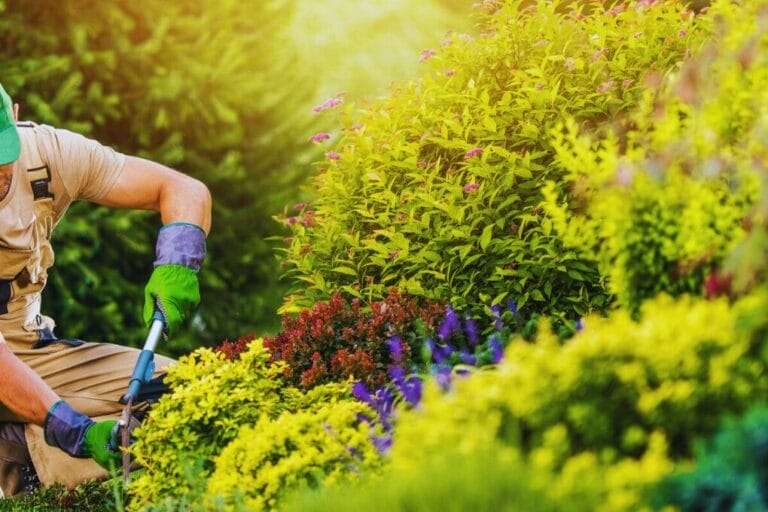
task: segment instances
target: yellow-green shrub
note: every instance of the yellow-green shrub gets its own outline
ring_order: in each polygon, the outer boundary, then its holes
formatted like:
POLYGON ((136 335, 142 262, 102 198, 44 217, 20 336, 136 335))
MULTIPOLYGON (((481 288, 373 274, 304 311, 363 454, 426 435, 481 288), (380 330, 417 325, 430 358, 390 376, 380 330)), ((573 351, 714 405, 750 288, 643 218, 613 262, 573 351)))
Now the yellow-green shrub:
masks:
MULTIPOLYGON (((352 460, 365 466, 371 463, 373 450, 363 445, 365 427, 360 426, 351 411, 363 411, 364 407, 351 399, 349 383, 320 385, 305 393, 283 383, 283 363, 272 363, 270 354, 257 339, 236 361, 227 361, 223 354, 206 349, 200 349, 170 368, 166 379, 174 391, 162 398, 141 428, 136 431, 136 442, 131 449, 133 457, 144 469, 129 485, 131 510, 139 510, 150 504, 158 505, 201 492, 215 467, 217 456, 234 441, 221 461, 230 471, 238 470, 254 479, 265 478, 272 481, 270 500, 314 468, 320 481, 324 472, 335 475, 346 469, 353 472, 352 460), (314 453, 301 460, 303 466, 294 466, 298 474, 290 475, 290 469, 280 465, 281 458, 286 457, 284 464, 292 464, 298 459, 286 447, 303 445, 302 431, 283 428, 296 420, 308 431, 321 429, 326 422, 339 432, 339 439, 350 439, 357 451, 344 459, 350 464, 344 467, 338 453, 338 441, 317 445, 314 453), (282 437, 271 437, 277 444, 272 452, 265 454, 272 465, 283 468, 277 474, 271 466, 255 467, 249 465, 254 456, 241 451, 252 432, 251 427, 278 433, 282 427, 282 437), (331 412, 339 416, 329 420, 331 412)), ((228 487, 224 478, 219 477, 214 489, 236 493, 237 489, 228 487)), ((246 488, 241 493, 247 496, 252 490, 246 488)))
POLYGON ((284 413, 276 419, 262 418, 255 426, 243 428, 235 439, 222 452, 215 462, 216 468, 208 483, 209 500, 213 503, 234 503, 238 498, 247 511, 271 510, 286 491, 298 487, 317 487, 324 484, 348 480, 350 475, 357 475, 380 464, 380 456, 371 443, 367 424, 357 421, 358 414, 364 413, 368 408, 359 402, 346 400, 320 407, 316 410, 284 413))
POLYGON ((546 209, 565 245, 597 264, 620 303, 636 311, 642 301, 663 292, 675 295, 701 292, 706 277, 721 266, 726 258, 743 239, 749 224, 743 222, 756 202, 762 178, 756 170, 765 169, 766 142, 765 134, 768 92, 768 36, 764 28, 766 2, 762 0, 739 5, 729 1, 715 2, 708 15, 719 21, 719 33, 711 45, 683 68, 671 82, 663 82, 660 96, 649 95, 625 125, 634 126, 627 132, 619 132, 596 143, 571 121, 565 123, 564 129, 553 132, 558 162, 569 172, 563 180, 571 185, 567 197, 561 193, 562 182, 552 182, 547 190, 546 209))
POLYGON ((419 81, 398 87, 389 99, 372 105, 351 120, 337 148, 339 158, 327 162, 314 184, 316 196, 311 222, 293 223, 294 236, 286 258, 297 287, 284 303, 284 311, 303 308, 337 290, 369 300, 381 298, 390 285, 478 312, 507 298, 515 299, 523 313, 542 312, 571 319, 610 302, 594 264, 563 244, 540 209, 541 189, 548 179, 557 181, 564 172, 555 160, 549 132, 566 114, 573 115, 581 126, 591 128, 633 108, 643 95, 643 78, 651 69, 663 74, 676 67, 688 49, 699 47, 710 23, 686 12, 681 2, 631 2, 609 10, 592 2, 589 14, 579 13, 578 2, 505 0, 482 19, 483 35, 477 38, 453 36, 428 62, 429 71, 419 81))
POLYGON ((641 500, 644 487, 672 471, 674 461, 690 457, 695 438, 714 432, 723 414, 742 412, 768 392, 768 383, 764 377, 768 364, 768 348, 764 331, 768 296, 763 293, 746 298, 732 308, 723 300, 711 302, 684 297, 677 301, 664 296, 645 304, 640 322, 634 322, 626 311, 617 311, 611 318, 587 317, 585 329, 563 346, 543 327, 535 342, 512 341, 499 368, 480 372, 457 382, 453 391, 445 396, 435 387, 427 388, 421 409, 402 413, 395 432, 392 462, 395 468, 416 468, 430 457, 451 447, 466 455, 497 440, 520 449, 534 467, 560 473, 550 492, 567 495, 591 477, 604 497, 606 510, 630 509, 641 500))

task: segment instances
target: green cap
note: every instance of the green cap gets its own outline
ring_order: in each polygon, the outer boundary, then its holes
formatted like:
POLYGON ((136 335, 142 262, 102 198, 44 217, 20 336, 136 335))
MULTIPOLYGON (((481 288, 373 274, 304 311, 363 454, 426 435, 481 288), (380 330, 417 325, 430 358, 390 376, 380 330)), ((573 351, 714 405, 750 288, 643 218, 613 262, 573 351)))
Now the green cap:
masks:
POLYGON ((0 165, 8 164, 17 160, 20 155, 20 142, 13 113, 13 104, 11 99, 0 83, 0 165))

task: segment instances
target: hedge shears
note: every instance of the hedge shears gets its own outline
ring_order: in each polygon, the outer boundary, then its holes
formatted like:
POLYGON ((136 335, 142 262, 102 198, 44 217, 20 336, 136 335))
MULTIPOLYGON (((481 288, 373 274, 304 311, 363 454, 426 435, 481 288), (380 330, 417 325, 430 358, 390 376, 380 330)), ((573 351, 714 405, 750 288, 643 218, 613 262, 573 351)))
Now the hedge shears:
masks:
POLYGON ((125 405, 117 425, 116 437, 119 437, 122 453, 123 475, 126 482, 128 480, 131 463, 129 449, 131 438, 131 434, 138 422, 132 420, 133 404, 149 398, 145 396, 148 390, 152 396, 158 396, 158 390, 151 391, 146 389, 152 380, 155 370, 155 350, 160 340, 164 337, 166 330, 166 324, 165 317, 160 307, 156 305, 148 333, 143 348, 140 352, 129 383, 127 392, 123 395, 119 402, 125 405))

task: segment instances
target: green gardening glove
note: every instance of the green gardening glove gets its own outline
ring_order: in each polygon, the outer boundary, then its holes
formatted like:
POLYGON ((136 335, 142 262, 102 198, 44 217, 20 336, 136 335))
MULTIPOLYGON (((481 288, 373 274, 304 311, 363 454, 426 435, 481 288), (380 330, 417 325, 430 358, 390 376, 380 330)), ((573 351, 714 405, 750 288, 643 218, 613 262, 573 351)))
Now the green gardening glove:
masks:
POLYGON ((107 470, 112 471, 120 467, 122 459, 122 454, 118 446, 117 439, 115 439, 117 430, 116 428, 117 422, 113 420, 94 422, 85 432, 84 443, 84 449, 85 455, 91 458, 101 466, 107 470))
POLYGON ((154 263, 155 268, 145 289, 145 301, 143 317, 147 327, 151 324, 155 308, 159 306, 166 322, 166 330, 169 335, 177 330, 192 314, 200 302, 199 284, 197 274, 201 267, 206 253, 206 234, 202 228, 193 224, 182 222, 168 224, 159 230, 156 247, 156 259, 154 263))
POLYGON ((146 326, 151 324, 156 304, 160 308, 165 320, 168 334, 176 332, 192 314, 200 302, 199 284, 197 274, 194 270, 182 265, 167 265, 156 266, 145 289, 145 301, 143 315, 146 326))

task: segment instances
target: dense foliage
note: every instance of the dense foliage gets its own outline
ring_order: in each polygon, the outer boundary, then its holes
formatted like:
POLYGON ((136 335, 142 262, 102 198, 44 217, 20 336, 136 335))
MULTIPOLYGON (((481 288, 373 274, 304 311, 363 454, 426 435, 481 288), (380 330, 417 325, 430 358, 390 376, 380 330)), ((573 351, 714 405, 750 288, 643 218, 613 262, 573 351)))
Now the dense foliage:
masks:
POLYGON ((573 116, 580 127, 592 128, 631 110, 644 96, 644 78, 651 70, 662 75, 674 69, 689 49, 699 47, 708 25, 676 2, 638 2, 607 9, 597 6, 587 15, 568 3, 508 1, 494 4, 482 20, 484 34, 478 38, 451 36, 440 50, 426 50, 421 56, 430 71, 418 82, 401 86, 390 98, 351 118, 335 152, 329 153, 314 184, 313 223, 291 223, 294 234, 288 252, 289 272, 297 284, 282 308, 288 311, 307 307, 337 291, 366 300, 382 297, 388 287, 395 285, 411 293, 437 299, 479 312, 510 297, 516 300, 523 313, 543 312, 573 320, 591 310, 605 308, 610 300, 596 265, 564 245, 541 210, 542 188, 550 179, 558 183, 565 172, 557 160, 549 131, 567 115, 573 116))
POLYGON ((170 370, 167 379, 174 391, 159 402, 149 419, 137 433, 137 440, 131 450, 136 462, 145 468, 129 486, 132 497, 131 510, 140 510, 150 504, 161 507, 165 503, 173 503, 205 488, 208 477, 214 473, 210 486, 223 495, 240 482, 259 483, 252 490, 235 487, 250 495, 252 506, 269 504, 289 486, 303 481, 318 482, 339 476, 341 466, 349 470, 353 462, 362 468, 375 463, 373 446, 367 441, 367 423, 358 421, 357 414, 365 410, 364 406, 351 400, 349 385, 329 384, 318 386, 306 393, 285 385, 281 378, 285 365, 271 362, 270 354, 260 342, 255 342, 235 361, 228 361, 222 354, 203 348, 184 358, 170 370), (301 449, 305 445, 304 435, 314 434, 312 452, 301 449), (253 443, 254 429, 262 437, 262 452, 253 443), (340 443, 348 443, 352 451, 340 453, 340 443))
MULTIPOLYGON (((662 93, 655 97, 648 95, 639 109, 629 118, 631 129, 619 130, 598 143, 581 133, 570 119, 555 137, 557 160, 569 172, 564 179, 572 192, 558 204, 557 183, 550 183, 546 209, 567 246, 598 263, 619 303, 635 311, 643 301, 661 292, 673 294, 699 293, 706 287, 708 293, 730 293, 729 278, 721 267, 753 226, 762 224, 763 212, 754 212, 763 175, 754 171, 761 170, 765 130, 768 40, 760 33, 761 18, 753 15, 741 23, 741 30, 722 36, 720 45, 709 47, 701 57, 686 64, 675 81, 661 84, 662 93)), ((721 2, 708 14, 721 22, 732 22, 745 13, 721 2)), ((742 273, 749 271, 747 261, 741 261, 742 273)), ((752 276, 743 276, 741 281, 754 281, 752 276)))
POLYGON ((658 486, 656 505, 674 505, 682 511, 750 510, 761 511, 768 510, 768 409, 757 408, 738 421, 730 421, 715 437, 712 442, 700 448, 694 468, 671 476, 658 486))

